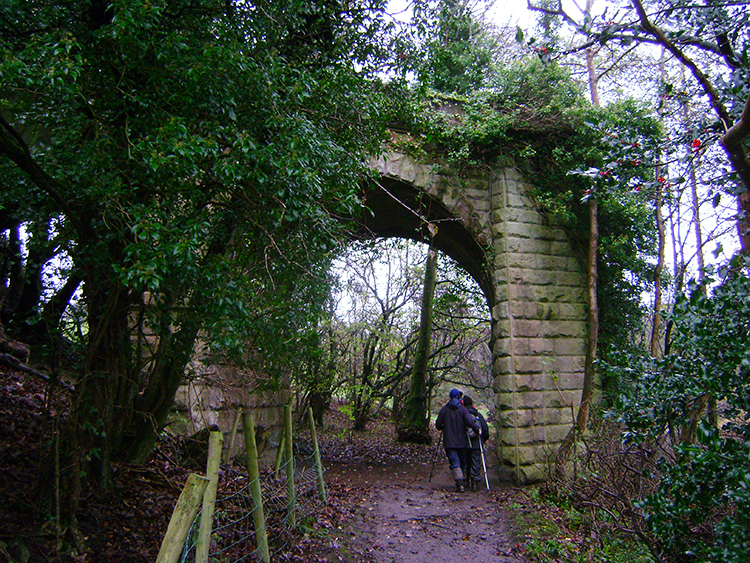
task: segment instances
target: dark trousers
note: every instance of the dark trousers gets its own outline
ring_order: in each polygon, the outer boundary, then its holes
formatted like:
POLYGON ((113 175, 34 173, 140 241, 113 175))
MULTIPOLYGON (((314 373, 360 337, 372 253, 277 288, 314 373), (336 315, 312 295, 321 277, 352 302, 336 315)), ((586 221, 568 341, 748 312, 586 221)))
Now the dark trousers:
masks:
POLYGON ((450 469, 453 469, 460 466, 466 478, 466 472, 468 460, 467 455, 468 450, 461 448, 460 449, 446 448, 446 455, 448 459, 450 469))
POLYGON ((467 449, 467 462, 468 466, 464 473, 468 479, 475 481, 480 481, 482 464, 481 459, 481 450, 477 448, 478 449, 467 449))

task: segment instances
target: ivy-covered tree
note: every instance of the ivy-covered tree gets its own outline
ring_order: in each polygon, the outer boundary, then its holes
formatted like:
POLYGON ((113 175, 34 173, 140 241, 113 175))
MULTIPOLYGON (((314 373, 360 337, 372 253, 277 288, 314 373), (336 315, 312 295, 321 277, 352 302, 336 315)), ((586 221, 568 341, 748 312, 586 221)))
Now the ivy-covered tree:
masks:
POLYGON ((416 346, 414 354, 415 358, 410 380, 409 389, 406 400, 403 420, 397 431, 399 440, 414 443, 430 443, 429 424, 429 404, 427 388, 427 375, 433 320, 433 306, 437 274, 438 255, 434 249, 429 248, 425 270, 420 312, 420 321, 416 346))
POLYGON ((4 302, 3 322, 16 339, 30 338, 35 354, 65 341, 77 344, 72 410, 60 442, 65 523, 72 524, 84 477, 107 484, 112 460, 143 460, 165 420, 199 333, 209 339, 213 351, 254 358, 257 369, 274 358, 283 358, 299 327, 315 317, 323 300, 327 255, 337 234, 337 217, 358 213, 357 185, 365 172, 363 152, 376 152, 385 111, 370 80, 380 66, 381 4, 375 2, 265 2, 101 0, 58 3, 13 0, 0 5, 0 77, 0 174, 4 182, 0 197, 3 227, 11 237, 23 227, 32 253, 12 255, 9 269, 21 264, 26 277, 3 272, 14 293, 31 297, 4 302), (66 331, 63 322, 74 310, 84 315, 79 332, 66 331))
POLYGON ((437 91, 446 93, 465 94, 482 86, 490 79, 501 57, 500 43, 481 12, 482 3, 474 0, 433 0, 414 3, 412 32, 414 44, 406 66, 414 72, 417 83, 437 91))

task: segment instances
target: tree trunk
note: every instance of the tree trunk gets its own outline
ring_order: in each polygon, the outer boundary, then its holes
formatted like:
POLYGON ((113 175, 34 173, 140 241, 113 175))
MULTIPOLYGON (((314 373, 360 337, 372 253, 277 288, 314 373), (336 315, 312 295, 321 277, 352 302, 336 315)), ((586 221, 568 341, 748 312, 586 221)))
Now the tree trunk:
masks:
POLYGON ((597 353, 599 324, 597 295, 598 277, 597 261, 598 257, 598 205, 596 199, 592 198, 589 202, 589 213, 590 227, 588 253, 588 270, 587 281, 589 337, 587 343, 584 380, 580 404, 575 423, 562 442, 556 456, 556 465, 560 473, 571 455, 574 443, 586 430, 595 386, 595 362, 597 353))
POLYGON ((84 485, 83 476, 87 487, 100 486, 108 488, 112 485, 111 463, 123 428, 126 428, 133 412, 132 401, 136 393, 132 385, 128 366, 130 346, 128 316, 130 302, 127 290, 117 283, 108 284, 100 278, 96 283, 90 279, 86 283, 89 326, 89 347, 84 359, 80 379, 75 383, 70 415, 60 433, 60 456, 59 491, 47 490, 55 480, 49 478, 53 467, 44 467, 40 473, 43 491, 54 492, 60 506, 60 526, 75 534, 76 514, 84 485))
POLYGON ((324 413, 329 410, 332 396, 331 384, 333 379, 333 375, 336 369, 336 358, 338 354, 338 345, 333 327, 329 325, 328 330, 328 356, 326 364, 324 368, 325 372, 321 374, 319 369, 317 369, 313 381, 309 399, 310 406, 313 411, 313 419, 318 426, 322 428, 324 421, 324 413))
POLYGON ((598 92, 598 78, 596 74, 594 57, 596 53, 592 47, 588 47, 585 52, 586 58, 586 64, 588 71, 588 81, 591 99, 593 106, 599 107, 600 104, 598 92))
POLYGON ((184 322, 179 323, 181 327, 179 331, 161 336, 158 343, 157 358, 148 376, 148 384, 145 390, 136 401, 135 408, 136 415, 129 428, 117 456, 132 463, 143 463, 155 445, 158 434, 166 423, 173 404, 175 395, 185 376, 185 368, 191 358, 200 327, 200 320, 187 318, 184 322))
POLYGON ((352 428, 356 431, 364 431, 367 429, 367 425, 369 421, 372 402, 368 396, 364 396, 365 391, 359 391, 353 404, 353 424, 352 428))
POLYGON ((22 262, 19 255, 18 277, 14 280, 16 299, 10 312, 10 324, 19 335, 26 339, 26 333, 30 336, 29 340, 35 339, 38 329, 33 327, 33 321, 37 313, 41 298, 43 269, 44 265, 53 255, 49 238, 49 223, 45 221, 37 221, 27 224, 26 245, 28 249, 26 258, 22 262))
POLYGON ((739 177, 744 189, 738 196, 738 233, 741 246, 741 253, 745 255, 750 254, 750 158, 746 149, 746 140, 750 135, 750 95, 748 95, 741 117, 727 132, 721 139, 721 143, 735 172, 739 177))
POLYGON ((652 357, 656 357, 659 352, 661 317, 660 313, 662 305, 662 274, 664 266, 665 254, 665 229, 664 220, 662 214, 662 193, 663 187, 661 183, 657 182, 657 192, 655 202, 655 217, 657 226, 658 242, 658 253, 657 262, 654 273, 654 305, 652 331, 650 342, 650 352, 652 357))
POLYGON ((427 364, 430 353, 430 340, 432 332, 433 302, 436 283, 437 263, 437 253, 430 247, 425 272, 419 334, 409 393, 406 401, 403 423, 398 430, 398 440, 403 442, 420 443, 431 443, 429 432, 429 420, 427 414, 427 401, 426 382, 427 364))
MULTIPOLYGON (((145 389, 133 399, 133 416, 130 420, 129 427, 121 427, 121 439, 117 452, 118 458, 128 462, 142 463, 153 449, 158 435, 164 426, 173 405, 176 392, 184 380, 186 366, 194 353, 194 347, 204 320, 199 313, 203 304, 194 297, 182 307, 169 308, 164 312, 160 327, 156 359, 148 376, 145 389), (173 309, 177 309, 181 312, 176 316, 173 309), (173 326, 181 327, 176 331, 172 331, 173 326)), ((226 252, 234 231, 230 218, 225 217, 214 229, 213 237, 204 257, 206 262, 222 255, 226 252)), ((137 381, 140 374, 134 374, 135 377, 130 383, 133 388, 138 388, 132 381, 137 381)), ((174 305, 177 299, 173 298, 168 301, 174 305)))
MULTIPOLYGON (((589 232, 587 286, 588 316, 588 333, 583 387, 579 409, 574 423, 558 449, 555 459, 558 475, 563 472, 572 452, 574 443, 586 430, 595 386, 595 366, 598 344, 599 314, 597 297, 598 287, 598 241, 599 237, 597 193, 589 199, 589 232)), ((599 100, 597 88, 598 78, 596 74, 593 50, 586 50, 586 62, 593 104, 598 106, 599 100)), ((586 10, 589 14, 594 0, 587 0, 586 10)))
MULTIPOLYGON (((61 433, 60 464, 60 492, 61 524, 74 532, 76 524, 75 515, 84 485, 81 476, 86 475, 85 486, 112 486, 112 461, 143 462, 151 451, 172 407, 176 391, 183 380, 185 367, 194 351, 194 346, 202 321, 198 303, 187 302, 176 319, 172 310, 166 310, 158 335, 156 360, 145 382, 140 370, 140 358, 135 357, 131 334, 134 306, 142 300, 140 294, 134 294, 115 277, 100 268, 101 261, 95 256, 81 258, 81 269, 87 272, 84 285, 84 298, 88 316, 88 342, 80 380, 76 382, 70 418, 61 433), (172 333, 171 326, 181 327, 172 333)), ((215 238, 206 253, 207 260, 224 252, 232 230, 217 228, 215 238)), ((111 257, 122 256, 121 248, 114 245, 107 249, 111 257)), ((122 260, 112 258, 104 263, 118 263, 122 260)), ((97 234, 89 233, 94 241, 97 234)))
POLYGON ((324 423, 324 415, 327 410, 329 410, 331 398, 330 392, 324 391, 311 391, 309 398, 309 403, 312 410, 314 423, 319 427, 322 427, 324 423))
POLYGON ((353 429, 357 431, 362 431, 366 430, 369 419, 373 401, 372 396, 372 377, 375 372, 379 355, 378 351, 378 347, 383 330, 382 326, 369 333, 363 345, 361 377, 359 384, 353 389, 354 398, 352 415, 353 419, 353 429))
MULTIPOLYGON (((657 189, 654 202, 658 241, 658 249, 657 262, 654 273, 654 295, 653 318, 652 329, 649 348, 652 357, 656 357, 659 352, 661 321, 662 293, 663 288, 662 277, 665 259, 665 242, 666 234, 662 210, 664 183, 656 182, 657 189)), ((666 82, 664 63, 665 55, 664 49, 662 49, 659 66, 662 82, 666 82)), ((663 175, 661 171, 661 166, 657 166, 655 173, 657 179, 663 175)), ((663 119, 663 111, 659 110, 660 119, 663 119)))

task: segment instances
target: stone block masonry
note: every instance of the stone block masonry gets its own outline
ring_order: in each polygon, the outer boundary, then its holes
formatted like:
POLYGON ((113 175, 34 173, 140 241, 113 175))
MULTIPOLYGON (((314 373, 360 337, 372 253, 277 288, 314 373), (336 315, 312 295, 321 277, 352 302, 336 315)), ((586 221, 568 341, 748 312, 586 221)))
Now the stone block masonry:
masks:
POLYGON ((289 400, 290 394, 288 390, 261 390, 257 388, 258 374, 243 371, 230 364, 205 361, 208 351, 200 345, 200 340, 189 369, 191 375, 178 390, 175 399, 174 412, 169 425, 172 430, 189 436, 205 428, 217 428, 224 433, 225 455, 231 457, 244 456, 244 442, 240 423, 234 442, 230 440, 240 412, 251 411, 257 427, 256 432, 260 467, 265 468, 271 467, 275 460, 276 450, 284 423, 284 406, 289 400))
POLYGON ((518 482, 543 479, 549 474, 549 462, 571 426, 580 400, 584 374, 585 346, 587 336, 585 290, 585 276, 562 228, 549 225, 528 196, 528 188, 514 169, 497 170, 490 186, 493 223, 493 252, 491 257, 498 304, 493 310, 493 321, 497 326, 493 346, 496 405, 500 415, 498 442, 504 476, 518 482))

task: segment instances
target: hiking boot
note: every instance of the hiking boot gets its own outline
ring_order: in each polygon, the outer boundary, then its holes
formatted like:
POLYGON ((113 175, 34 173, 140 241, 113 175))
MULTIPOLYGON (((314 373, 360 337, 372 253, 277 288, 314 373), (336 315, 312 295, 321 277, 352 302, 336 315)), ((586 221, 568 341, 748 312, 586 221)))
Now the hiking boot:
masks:
POLYGON ((478 491, 478 484, 479 482, 475 480, 470 480, 470 490, 474 492, 478 491))
POLYGON ((455 481, 456 485, 456 491, 461 493, 465 491, 464 482, 464 475, 462 471, 461 467, 456 467, 451 469, 452 475, 455 481))

